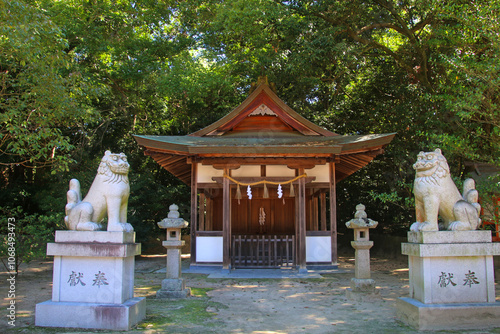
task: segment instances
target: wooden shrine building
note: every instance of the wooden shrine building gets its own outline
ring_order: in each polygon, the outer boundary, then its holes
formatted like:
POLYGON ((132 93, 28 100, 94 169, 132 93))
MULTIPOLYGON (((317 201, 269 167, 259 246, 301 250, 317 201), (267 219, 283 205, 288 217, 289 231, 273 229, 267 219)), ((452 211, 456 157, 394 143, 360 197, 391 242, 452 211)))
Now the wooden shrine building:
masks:
POLYGON ((265 78, 260 78, 257 86, 242 104, 216 122, 194 133, 184 136, 158 136, 136 135, 135 139, 156 162, 191 187, 191 265, 217 264, 226 269, 245 267, 250 268, 272 268, 297 265, 300 270, 306 270, 307 265, 337 265, 336 183, 368 164, 377 155, 383 153, 383 147, 390 143, 395 134, 379 134, 348 136, 339 135, 322 128, 305 119, 285 104, 270 87, 265 78))

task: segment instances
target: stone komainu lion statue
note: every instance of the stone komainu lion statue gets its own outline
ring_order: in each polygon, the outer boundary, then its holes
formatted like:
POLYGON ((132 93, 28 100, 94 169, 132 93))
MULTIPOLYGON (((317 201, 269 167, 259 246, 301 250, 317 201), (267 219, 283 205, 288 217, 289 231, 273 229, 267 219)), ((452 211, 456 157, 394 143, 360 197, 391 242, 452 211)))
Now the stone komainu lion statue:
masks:
POLYGON ((107 150, 101 161, 97 174, 86 196, 82 202, 81 197, 80 182, 74 178, 70 181, 67 199, 65 223, 68 229, 72 230, 89 231, 103 230, 101 223, 107 214, 108 218, 107 227, 107 231, 133 232, 133 227, 127 221, 127 208, 130 189, 128 177, 129 167, 125 153, 114 154, 107 150))
POLYGON ((478 193, 475 187, 475 183, 473 179, 467 179, 464 183, 464 190, 462 196, 459 192, 456 186, 451 178, 448 164, 440 149, 430 152, 419 152, 417 161, 413 166, 416 171, 416 175, 414 183, 414 191, 416 206, 416 216, 417 222, 411 225, 410 231, 438 231, 438 214, 444 220, 443 228, 449 230, 473 230, 477 229, 481 222, 479 216, 480 210, 480 206, 478 202, 478 193))

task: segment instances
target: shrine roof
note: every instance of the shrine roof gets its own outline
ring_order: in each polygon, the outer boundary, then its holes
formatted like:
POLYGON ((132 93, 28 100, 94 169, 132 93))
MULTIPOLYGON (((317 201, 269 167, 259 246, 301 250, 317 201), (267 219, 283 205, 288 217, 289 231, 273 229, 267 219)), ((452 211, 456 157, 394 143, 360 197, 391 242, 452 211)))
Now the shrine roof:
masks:
POLYGON ((219 120, 208 126, 189 135, 179 136, 133 135, 138 144, 146 149, 145 154, 150 156, 162 166, 189 185, 191 177, 191 158, 203 159, 211 157, 217 157, 230 160, 237 157, 240 159, 275 158, 293 159, 297 157, 311 159, 320 157, 336 160, 336 168, 337 180, 341 180, 366 165, 390 143, 395 134, 340 135, 325 129, 309 121, 286 105, 274 92, 268 84, 266 78, 260 78, 260 83, 240 105, 219 120))
POLYGON ((278 132, 294 133, 303 135, 314 136, 336 136, 337 134, 327 130, 311 122, 296 112, 282 101, 275 93, 267 83, 267 78, 260 78, 260 83, 240 105, 221 119, 202 129, 189 135, 192 136, 219 136, 229 134, 234 131, 247 136, 253 132, 260 132, 267 130, 278 132), (259 123, 251 120, 253 119, 263 120, 259 123))
POLYGON ((138 135, 134 136, 140 146, 146 147, 150 150, 156 150, 188 155, 193 154, 214 154, 218 153, 231 154, 245 153, 260 154, 317 154, 321 153, 326 154, 338 154, 383 146, 390 143, 395 134, 371 134, 367 135, 343 136, 339 135, 330 137, 318 136, 312 136, 290 135, 285 136, 268 132, 256 133, 256 137, 236 137, 231 135, 219 137, 170 136, 146 136, 138 135))

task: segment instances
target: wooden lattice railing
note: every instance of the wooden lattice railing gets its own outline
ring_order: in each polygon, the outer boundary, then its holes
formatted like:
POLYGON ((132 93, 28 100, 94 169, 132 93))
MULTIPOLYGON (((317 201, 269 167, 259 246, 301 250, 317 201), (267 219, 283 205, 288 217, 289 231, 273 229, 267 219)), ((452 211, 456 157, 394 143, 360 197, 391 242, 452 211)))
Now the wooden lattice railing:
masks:
POLYGON ((270 268, 295 267, 295 237, 292 235, 232 235, 232 249, 231 260, 233 268, 270 268))

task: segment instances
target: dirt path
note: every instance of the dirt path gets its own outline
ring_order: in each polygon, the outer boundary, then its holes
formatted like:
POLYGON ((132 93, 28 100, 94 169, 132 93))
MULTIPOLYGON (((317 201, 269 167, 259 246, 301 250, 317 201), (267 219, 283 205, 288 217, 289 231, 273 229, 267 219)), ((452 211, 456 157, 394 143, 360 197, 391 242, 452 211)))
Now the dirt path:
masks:
MULTIPOLYGON (((345 291, 353 275, 353 261, 341 256, 339 265, 346 273, 325 275, 319 279, 208 279, 206 274, 183 274, 187 286, 192 288, 194 297, 179 301, 157 300, 155 295, 165 274, 154 273, 165 266, 165 256, 142 256, 136 259, 136 283, 135 296, 147 296, 147 318, 130 332, 143 333, 326 333, 418 333, 395 319, 395 305, 397 297, 408 296, 408 271, 406 262, 372 258, 372 277, 376 282, 380 295, 360 301, 346 299, 345 291)), ((34 326, 35 304, 51 299, 52 262, 34 262, 24 268, 16 283, 17 309, 16 327, 7 326, 6 315, 8 286, 6 273, 1 274, 0 289, 0 316, 0 332, 17 333, 73 333, 96 332, 83 330, 42 328, 34 326)), ((473 333, 500 333, 500 329, 489 331, 469 331, 473 333)), ((497 297, 500 292, 497 284, 497 297)))

